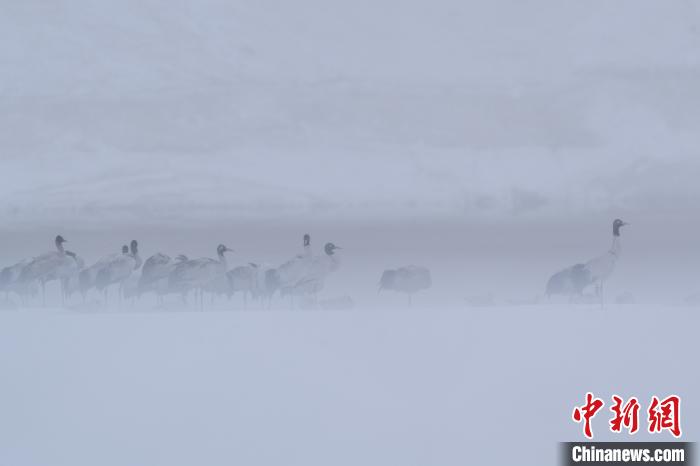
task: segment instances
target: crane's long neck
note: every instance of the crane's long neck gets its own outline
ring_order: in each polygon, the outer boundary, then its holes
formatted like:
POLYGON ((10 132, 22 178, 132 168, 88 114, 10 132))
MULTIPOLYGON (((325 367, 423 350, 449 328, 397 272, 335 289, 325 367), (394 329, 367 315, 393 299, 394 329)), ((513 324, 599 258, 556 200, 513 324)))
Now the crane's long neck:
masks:
POLYGON ((622 251, 620 239, 620 235, 614 235, 613 238, 611 247, 609 251, 609 253, 617 258, 619 258, 620 255, 622 251))
POLYGON ((62 242, 58 241, 56 243, 56 247, 59 253, 64 254, 65 252, 64 247, 62 242))
POLYGON ((134 259, 135 263, 134 266, 134 270, 136 270, 140 268, 143 262, 139 254, 138 248, 137 244, 133 243, 131 245, 131 255, 134 259))
POLYGON ((225 270, 227 269, 227 260, 224 252, 220 252, 218 253, 219 261, 225 270))
POLYGON ((327 256, 329 260, 330 268, 331 272, 336 270, 340 267, 340 263, 341 261, 339 255, 340 254, 334 253, 332 254, 328 254, 327 256))
POLYGON ((133 255, 135 262, 134 269, 136 270, 140 268, 142 266, 143 262, 143 261, 138 252, 138 251, 133 254, 133 255))

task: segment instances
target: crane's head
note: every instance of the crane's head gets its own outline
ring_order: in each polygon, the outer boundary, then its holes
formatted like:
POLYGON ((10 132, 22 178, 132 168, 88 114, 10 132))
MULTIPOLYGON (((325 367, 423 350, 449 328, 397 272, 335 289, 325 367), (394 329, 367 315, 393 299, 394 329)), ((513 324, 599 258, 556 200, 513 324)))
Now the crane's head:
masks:
POLYGON ((310 244, 310 236, 308 233, 304 235, 303 239, 303 243, 304 247, 309 246, 310 244))
POLYGON ((138 243, 136 240, 132 240, 130 244, 130 249, 132 254, 134 254, 134 255, 138 253, 138 243))
POLYGON ((225 252, 233 252, 233 250, 229 248, 222 244, 220 244, 217 248, 217 253, 219 256, 223 256, 225 252))
POLYGON ((61 245, 66 242, 67 242, 61 235, 57 235, 55 239, 55 243, 57 246, 61 245))
POLYGON ((620 236, 620 229, 622 226, 629 225, 629 224, 625 222, 620 219, 615 219, 613 223, 613 232, 614 236, 620 236))
POLYGON ((324 249, 326 254, 330 256, 334 254, 335 252, 335 250, 342 249, 342 248, 337 246, 330 242, 326 244, 324 249))
POLYGON ((129 247, 127 245, 123 245, 122 248, 122 254, 128 254, 129 252, 129 247))

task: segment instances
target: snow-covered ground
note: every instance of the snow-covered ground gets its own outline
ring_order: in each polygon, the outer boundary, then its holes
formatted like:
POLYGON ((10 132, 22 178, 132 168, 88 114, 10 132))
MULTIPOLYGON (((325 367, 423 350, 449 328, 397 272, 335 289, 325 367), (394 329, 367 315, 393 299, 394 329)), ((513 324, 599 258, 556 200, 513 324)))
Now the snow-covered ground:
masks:
MULTIPOLYGON (((580 427, 568 419, 574 406, 582 403, 585 389, 607 399, 613 393, 646 398, 675 392, 688 399, 682 410, 685 438, 696 438, 700 413, 692 397, 700 391, 700 381, 695 370, 697 310, 679 307, 621 306, 601 310, 593 306, 546 306, 385 309, 363 307, 350 311, 253 311, 177 312, 116 310, 91 313, 53 309, 33 309, 0 312, 0 410, 0 464, 7 465, 230 465, 298 465, 555 464, 558 440, 581 439, 580 427)), ((615 439, 606 433, 608 413, 601 413, 593 424, 598 440, 615 439)))

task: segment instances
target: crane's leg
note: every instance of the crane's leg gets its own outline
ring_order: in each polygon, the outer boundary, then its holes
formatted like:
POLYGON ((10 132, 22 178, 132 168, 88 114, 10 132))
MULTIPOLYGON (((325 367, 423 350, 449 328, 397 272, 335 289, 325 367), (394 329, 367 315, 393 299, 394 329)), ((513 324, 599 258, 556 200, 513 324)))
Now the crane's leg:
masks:
POLYGON ((42 280, 42 303, 43 307, 46 307, 45 290, 45 281, 42 280))

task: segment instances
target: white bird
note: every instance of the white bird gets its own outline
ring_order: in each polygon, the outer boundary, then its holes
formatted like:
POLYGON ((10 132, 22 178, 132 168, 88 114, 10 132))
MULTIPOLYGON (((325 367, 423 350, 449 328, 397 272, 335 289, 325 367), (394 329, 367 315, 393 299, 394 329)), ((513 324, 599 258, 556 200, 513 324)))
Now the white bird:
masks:
POLYGON ((138 286, 140 279, 141 275, 141 271, 136 270, 127 278, 122 282, 122 292, 124 300, 131 300, 132 304, 135 304, 135 300, 139 297, 139 291, 138 286))
POLYGON ((591 284, 591 278, 589 273, 582 262, 559 271, 550 277, 546 286, 545 294, 549 297, 553 295, 567 295, 571 300, 575 296, 580 296, 585 288, 591 284))
POLYGON ((65 250, 66 254, 71 257, 72 257, 76 264, 76 268, 71 274, 64 277, 61 280, 64 299, 70 299, 72 295, 80 290, 80 284, 79 277, 81 272, 85 267, 85 263, 83 259, 75 253, 65 250))
POLYGON ((254 283, 252 287, 252 293, 253 297, 260 300, 265 304, 268 309, 271 305, 271 301, 274 294, 279 288, 277 270, 268 264, 255 264, 255 272, 254 283))
POLYGON ((225 276, 227 269, 227 261, 225 255, 226 252, 232 252, 234 251, 221 243, 217 248, 217 253, 218 259, 205 258, 201 258, 189 260, 177 264, 169 276, 169 289, 174 292, 180 292, 183 296, 183 300, 190 290, 194 289, 196 298, 199 302, 203 310, 203 289, 212 282, 225 276))
POLYGON ((585 267, 590 275, 592 283, 596 284, 602 303, 603 297, 603 288, 605 283, 613 273, 622 251, 620 237, 620 228, 629 224, 619 219, 615 219, 613 223, 613 237, 610 249, 605 253, 597 257, 586 262, 585 267))
POLYGON ((144 293, 153 292, 157 295, 158 304, 163 304, 163 296, 167 294, 169 290, 168 283, 168 277, 178 264, 188 260, 186 256, 180 255, 173 259, 168 255, 160 253, 156 253, 147 259, 144 264, 138 281, 137 292, 139 296, 144 293))
POLYGON ((25 259, 11 266, 6 267, 0 271, 0 291, 4 291, 7 299, 10 292, 16 293, 25 305, 26 303, 26 299, 31 296, 35 296, 38 292, 38 282, 35 280, 29 283, 22 283, 19 279, 22 271, 33 259, 25 259))
POLYGON ((141 266, 142 262, 138 252, 138 242, 132 239, 130 253, 126 254, 122 254, 107 263, 99 270, 95 279, 95 284, 96 288, 104 293, 106 303, 107 301, 107 295, 109 286, 113 284, 119 284, 119 298, 123 299, 123 289, 125 281, 131 276, 131 274, 141 266))
POLYGON ((393 269, 389 269, 384 271, 380 279, 378 292, 385 290, 390 290, 407 294, 409 298, 409 306, 412 300, 412 295, 420 291, 428 289, 432 286, 432 281, 430 272, 428 268, 421 266, 410 265, 393 269))
POLYGON ((325 279, 329 274, 338 270, 340 266, 340 258, 336 251, 337 250, 343 249, 329 242, 324 246, 324 254, 313 257, 310 261, 303 276, 292 285, 285 287, 284 292, 290 294, 299 296, 308 295, 316 296, 318 292, 322 290, 325 284, 325 279))
POLYGON ((310 234, 304 234, 303 241, 304 251, 276 268, 274 274, 269 281, 269 286, 279 289, 281 295, 292 294, 293 289, 309 272, 313 260, 313 256, 310 243, 310 234))
POLYGON ((79 287, 85 301, 88 291, 95 286, 95 282, 97 275, 101 269, 113 261, 119 258, 120 256, 129 254, 129 247, 125 244, 122 248, 121 253, 110 254, 101 258, 95 263, 89 267, 83 269, 79 274, 79 287))
POLYGON ((60 234, 55 239, 56 251, 48 252, 36 257, 22 269, 19 280, 23 284, 29 284, 34 281, 38 281, 41 285, 42 291, 42 301, 45 306, 45 287, 48 282, 65 278, 71 276, 77 269, 77 263, 68 253, 67 255, 63 245, 66 241, 60 234))
POLYGON ((601 255, 581 264, 576 264, 554 274, 547 283, 546 292, 548 296, 559 294, 570 295, 581 295, 586 287, 594 284, 602 305, 603 301, 603 290, 604 284, 614 272, 617 262, 621 254, 621 245, 620 238, 621 228, 629 224, 619 219, 615 219, 613 223, 613 235, 612 244, 609 250, 601 255))
POLYGON ((246 265, 236 267, 226 273, 226 277, 228 284, 228 288, 232 294, 239 292, 243 293, 244 303, 244 307, 247 307, 247 300, 249 293, 252 298, 256 298, 261 294, 257 291, 259 286, 258 279, 259 279, 258 274, 259 266, 253 262, 246 265))

